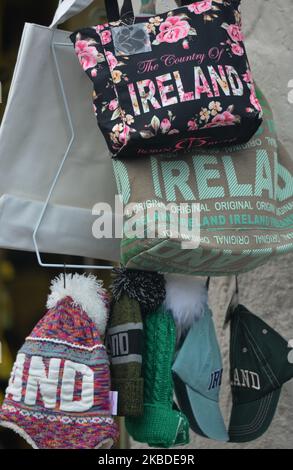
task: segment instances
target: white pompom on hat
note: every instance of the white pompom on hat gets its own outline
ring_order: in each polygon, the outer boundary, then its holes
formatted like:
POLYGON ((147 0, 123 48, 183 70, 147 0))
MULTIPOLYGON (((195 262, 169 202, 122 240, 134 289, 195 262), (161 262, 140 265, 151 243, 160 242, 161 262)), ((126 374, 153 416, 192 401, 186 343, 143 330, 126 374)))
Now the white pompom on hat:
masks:
POLYGON ((98 328, 100 334, 104 335, 108 319, 109 305, 109 296, 107 292, 103 287, 103 282, 99 280, 93 275, 83 275, 76 273, 74 274, 66 274, 64 283, 64 275, 62 274, 52 280, 50 290, 52 291, 48 297, 47 306, 48 309, 54 308, 58 302, 68 296, 72 298, 74 305, 81 307, 83 311, 85 311, 98 328))
POLYGON ((165 308, 171 312, 176 324, 178 336, 179 337, 188 331, 195 321, 198 321, 203 315, 207 306, 208 298, 208 290, 204 281, 198 280, 191 276, 172 274, 165 274, 166 286, 166 296, 164 304, 165 308))

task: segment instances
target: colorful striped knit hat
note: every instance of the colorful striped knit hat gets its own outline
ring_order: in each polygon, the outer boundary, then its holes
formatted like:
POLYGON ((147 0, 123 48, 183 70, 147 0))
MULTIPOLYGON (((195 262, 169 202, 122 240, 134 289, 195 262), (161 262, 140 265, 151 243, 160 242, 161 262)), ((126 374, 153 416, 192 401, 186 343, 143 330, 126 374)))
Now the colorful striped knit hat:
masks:
POLYGON ((49 310, 34 329, 19 352, 12 372, 5 399, 0 412, 0 424, 17 432, 34 448, 47 449, 80 449, 111 448, 118 434, 117 427, 111 415, 110 394, 110 378, 108 358, 100 336, 104 334, 108 315, 108 296, 101 283, 93 276, 74 275, 66 275, 65 283, 62 275, 52 282, 51 291, 47 304, 49 310))

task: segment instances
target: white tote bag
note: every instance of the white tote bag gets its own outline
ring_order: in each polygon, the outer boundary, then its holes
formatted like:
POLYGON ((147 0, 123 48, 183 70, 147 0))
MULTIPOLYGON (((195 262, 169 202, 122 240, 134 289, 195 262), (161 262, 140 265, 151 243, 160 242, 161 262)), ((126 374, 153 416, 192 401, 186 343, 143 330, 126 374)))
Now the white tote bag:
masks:
MULTIPOLYGON (((102 136, 98 133, 91 100, 91 84, 81 69, 74 52, 68 32, 57 29, 58 25, 85 9, 94 0, 65 0, 60 3, 51 26, 47 27, 34 24, 25 24, 16 66, 5 112, 0 131, 0 247, 9 249, 34 250, 32 235, 52 183, 66 152, 68 156, 50 200, 50 204, 38 232, 38 244, 41 252, 75 255, 114 261, 119 259, 119 239, 95 239, 92 234, 92 226, 96 217, 92 215, 92 208, 97 203, 104 202, 114 209, 114 197, 116 190, 112 169, 112 164, 102 136), (61 93, 63 83, 65 96, 61 93), (65 109, 67 99, 69 108, 65 109)), ((112 219, 112 211, 104 212, 104 220, 112 219)))

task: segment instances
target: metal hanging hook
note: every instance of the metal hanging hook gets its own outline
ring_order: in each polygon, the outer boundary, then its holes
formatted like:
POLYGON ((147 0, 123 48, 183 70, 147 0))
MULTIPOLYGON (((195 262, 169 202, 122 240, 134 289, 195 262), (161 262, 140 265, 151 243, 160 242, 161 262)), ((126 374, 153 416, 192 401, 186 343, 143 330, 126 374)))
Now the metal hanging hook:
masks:
POLYGON ((64 288, 65 290, 66 288, 66 264, 64 264, 63 273, 64 288))
MULTIPOLYGON (((72 43, 60 43, 58 42, 54 43, 54 34, 52 38, 51 50, 57 74, 57 78, 59 85, 61 94, 70 134, 70 139, 65 153, 52 183, 45 202, 35 227, 33 234, 33 241, 38 262, 40 266, 50 268, 57 268, 64 269, 64 264, 54 264, 44 263, 41 256, 37 240, 40 227, 50 203, 51 198, 58 181, 67 158, 73 145, 75 138, 75 134, 72 116, 71 115, 69 104, 66 94, 61 72, 56 53, 56 47, 72 47, 72 43)), ((114 266, 86 265, 71 264, 66 267, 72 269, 105 270, 112 270, 114 266)))

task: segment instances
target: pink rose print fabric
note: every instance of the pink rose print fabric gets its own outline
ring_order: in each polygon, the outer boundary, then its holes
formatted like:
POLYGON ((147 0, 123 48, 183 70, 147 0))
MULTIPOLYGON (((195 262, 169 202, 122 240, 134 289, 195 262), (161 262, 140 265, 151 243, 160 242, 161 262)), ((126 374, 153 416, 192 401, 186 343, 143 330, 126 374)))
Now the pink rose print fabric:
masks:
POLYGON ((111 51, 106 51, 105 54, 107 61, 109 65, 110 70, 112 73, 117 66, 118 64, 118 61, 111 51))
POLYGON ((211 10, 212 6, 212 0, 204 0, 206 1, 202 1, 196 2, 188 6, 188 10, 196 14, 201 14, 210 10, 211 10))
POLYGON ((160 25, 160 32, 157 36, 158 43, 166 42, 171 43, 177 42, 181 39, 186 38, 188 35, 190 30, 190 26, 188 22, 184 20, 180 19, 180 17, 176 16, 171 16, 167 20, 160 25))
POLYGON ((243 41, 244 37, 243 36, 242 30, 241 30, 239 25, 234 24, 232 25, 228 25, 227 28, 227 32, 231 39, 236 42, 240 42, 243 41))
POLYGON ((239 44, 232 44, 231 47, 232 53, 235 55, 241 56, 245 53, 244 52, 243 46, 242 48, 239 44))
POLYGON ((71 35, 80 64, 92 82, 94 89, 93 95, 94 109, 98 125, 103 133, 111 155, 116 158, 137 158, 164 153, 177 153, 203 146, 210 147, 233 146, 247 142, 256 132, 262 121, 262 112, 245 49, 240 8, 241 0, 202 0, 147 18, 136 18, 134 23, 121 20, 81 29, 71 35), (131 38, 129 46, 122 48, 116 38, 122 38, 124 42, 131 38), (141 48, 145 40, 149 47, 141 48))
POLYGON ((90 41, 82 40, 80 40, 75 43, 75 50, 82 66, 85 71, 96 66, 99 61, 103 61, 104 59, 102 55, 98 52, 94 46, 92 46, 90 41))
POLYGON ((101 36, 101 41, 102 45, 106 45, 110 43, 112 40, 112 36, 111 31, 107 30, 105 31, 101 31, 100 38, 101 36))

